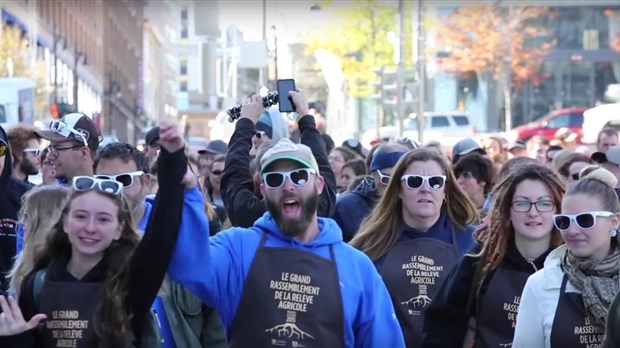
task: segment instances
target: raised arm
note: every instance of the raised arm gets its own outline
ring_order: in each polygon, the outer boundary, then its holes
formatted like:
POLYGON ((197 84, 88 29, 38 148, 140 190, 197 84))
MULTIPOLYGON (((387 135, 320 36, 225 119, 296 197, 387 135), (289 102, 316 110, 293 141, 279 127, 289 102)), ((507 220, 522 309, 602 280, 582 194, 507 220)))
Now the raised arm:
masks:
MULTIPOLYGON (((155 203, 144 235, 137 247, 131 261, 128 285, 128 304, 133 314, 132 325, 133 331, 139 341, 147 313, 157 294, 165 275, 177 240, 183 207, 185 188, 183 180, 188 168, 188 159, 184 152, 184 142, 176 126, 170 123, 163 123, 160 127, 160 144, 162 148, 158 161, 158 172, 159 190, 155 199, 155 203)), ((192 185, 191 181, 188 185, 192 185)))
POLYGON ((226 207, 230 221, 233 226, 250 227, 266 211, 260 196, 255 193, 253 177, 249 171, 250 163, 250 151, 252 147, 252 138, 256 132, 254 126, 264 109, 260 96, 256 97, 247 101, 242 106, 240 119, 236 122, 235 130, 230 141, 224 169, 221 179, 221 185, 224 203, 226 207))

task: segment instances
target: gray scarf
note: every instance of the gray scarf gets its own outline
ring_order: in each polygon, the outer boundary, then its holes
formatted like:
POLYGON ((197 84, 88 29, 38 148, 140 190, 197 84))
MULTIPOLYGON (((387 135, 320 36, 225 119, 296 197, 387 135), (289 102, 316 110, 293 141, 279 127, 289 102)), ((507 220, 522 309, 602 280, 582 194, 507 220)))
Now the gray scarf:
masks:
POLYGON ((609 307, 619 289, 620 281, 620 249, 616 247, 613 252, 604 259, 600 261, 586 259, 577 257, 568 250, 561 262, 569 281, 573 284, 581 291, 586 313, 592 318, 594 325, 605 331, 605 322, 609 307))

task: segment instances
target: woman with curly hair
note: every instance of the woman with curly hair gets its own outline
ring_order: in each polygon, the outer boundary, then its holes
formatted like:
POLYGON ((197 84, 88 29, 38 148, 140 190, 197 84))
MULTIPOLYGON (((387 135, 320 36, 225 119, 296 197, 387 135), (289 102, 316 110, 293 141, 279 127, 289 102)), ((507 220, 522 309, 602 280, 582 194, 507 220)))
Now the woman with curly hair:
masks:
POLYGON ((498 347, 512 342, 519 298, 529 276, 541 268, 547 255, 562 242, 560 234, 553 224, 553 216, 559 209, 564 190, 562 180, 550 169, 538 163, 519 166, 497 185, 493 194, 496 200, 490 211, 487 224, 476 231, 475 235, 478 241, 472 253, 465 256, 451 272, 427 312, 424 328, 426 335, 422 347, 498 347))
POLYGON ((363 222, 359 232, 350 243, 368 255, 379 270, 389 292, 408 347, 419 347, 422 339, 422 327, 425 310, 435 298, 436 292, 449 271, 471 247, 473 240, 472 235, 474 228, 471 224, 478 222, 478 212, 476 207, 459 186, 446 159, 427 149, 414 149, 402 156, 395 167, 385 193, 371 213, 363 222))

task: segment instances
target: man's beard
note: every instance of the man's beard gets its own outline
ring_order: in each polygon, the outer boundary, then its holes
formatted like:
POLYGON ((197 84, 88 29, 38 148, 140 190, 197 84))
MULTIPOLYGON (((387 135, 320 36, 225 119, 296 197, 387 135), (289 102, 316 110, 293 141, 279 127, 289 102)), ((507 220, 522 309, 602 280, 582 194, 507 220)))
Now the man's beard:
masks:
POLYGON ((24 159, 20 162, 19 167, 21 172, 26 175, 35 175, 39 173, 38 169, 29 161, 24 159))
POLYGON ((266 202, 267 208, 281 230, 285 235, 292 238, 297 237, 307 230, 308 227, 311 223, 318 208, 319 200, 319 195, 317 189, 315 188, 313 193, 308 197, 304 199, 300 197, 292 195, 286 195, 281 198, 279 203, 266 198, 266 202), (299 208, 301 213, 300 217, 295 219, 284 218, 282 209, 283 205, 283 201, 290 198, 294 198, 297 199, 300 206, 299 208))

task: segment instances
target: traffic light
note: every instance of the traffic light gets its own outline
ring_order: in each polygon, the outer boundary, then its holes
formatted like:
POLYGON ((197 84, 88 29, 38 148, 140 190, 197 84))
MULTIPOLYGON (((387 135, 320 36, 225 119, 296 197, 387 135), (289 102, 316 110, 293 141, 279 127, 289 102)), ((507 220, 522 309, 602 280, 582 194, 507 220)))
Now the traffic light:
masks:
POLYGON ((57 103, 52 103, 50 106, 50 110, 52 119, 56 119, 60 118, 60 113, 59 108, 57 103))
POLYGON ((75 112, 75 108, 71 104, 65 103, 53 103, 51 104, 50 105, 50 111, 52 119, 57 119, 62 117, 67 114, 75 112))

